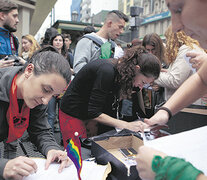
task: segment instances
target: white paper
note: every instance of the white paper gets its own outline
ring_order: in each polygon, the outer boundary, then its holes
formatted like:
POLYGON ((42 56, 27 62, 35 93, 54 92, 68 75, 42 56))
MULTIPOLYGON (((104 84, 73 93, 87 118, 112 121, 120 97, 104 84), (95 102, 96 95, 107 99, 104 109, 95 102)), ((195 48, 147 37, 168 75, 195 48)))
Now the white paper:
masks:
POLYGON ((144 142, 145 145, 153 148, 163 152, 171 156, 173 156, 183 158, 187 161, 191 162, 196 168, 204 172, 205 175, 207 175, 207 126, 206 126, 199 128, 172 135, 167 136, 163 137, 153 140, 144 142))
MULTIPOLYGON (((192 57, 186 57, 188 56, 184 55, 184 58, 187 62, 191 68, 194 74, 196 71, 196 69, 191 66, 193 65, 189 62, 191 58, 192 57)), ((192 50, 191 52, 193 52, 192 50)))
MULTIPOLYGON (((38 167, 38 168, 37 172, 33 174, 23 178, 23 180, 47 180, 45 179, 56 180, 60 179, 63 180, 78 180, 77 171, 75 165, 73 164, 67 168, 63 169, 64 170, 60 173, 58 173, 58 171, 60 164, 56 163, 51 164, 48 169, 49 170, 45 170, 45 164, 46 160, 44 159, 36 158, 32 159, 35 161, 38 167)), ((94 161, 83 161, 82 171, 81 172, 81 176, 82 180, 102 180, 104 176, 106 170, 108 166, 97 165, 94 161)))

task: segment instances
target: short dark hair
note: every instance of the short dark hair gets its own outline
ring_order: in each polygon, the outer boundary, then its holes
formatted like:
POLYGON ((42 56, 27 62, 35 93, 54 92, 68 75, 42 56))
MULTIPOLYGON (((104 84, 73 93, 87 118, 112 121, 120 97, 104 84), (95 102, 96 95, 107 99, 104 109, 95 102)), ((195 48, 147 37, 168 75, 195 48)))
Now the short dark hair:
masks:
POLYGON ((1 0, 0 3, 0 12, 8 13, 13 10, 15 9, 19 9, 18 8, 17 4, 14 3, 7 0, 1 0))
POLYGON ((93 26, 89 26, 89 25, 85 27, 83 31, 84 31, 84 34, 95 32, 96 32, 95 28, 93 26))
POLYGON ((67 83, 69 83, 71 79, 71 75, 70 66, 68 62, 62 55, 58 53, 57 49, 51 46, 45 46, 45 47, 35 52, 33 55, 25 65, 23 69, 22 68, 22 72, 24 72, 24 69, 27 67, 28 63, 32 63, 34 66, 34 72, 36 76, 43 74, 56 73, 60 75, 65 79, 67 83))
POLYGON ((120 98, 123 99, 127 98, 131 98, 131 95, 133 87, 133 81, 137 74, 136 65, 139 65, 140 69, 140 73, 149 78, 151 77, 155 79, 157 79, 159 76, 161 69, 161 64, 159 60, 156 56, 152 54, 147 52, 145 48, 142 46, 134 46, 130 48, 125 49, 127 50, 126 51, 122 57, 118 59, 117 67, 118 75, 116 81, 119 83, 121 87, 120 92, 120 98))
POLYGON ((41 45, 42 47, 46 45, 49 45, 51 38, 55 36, 57 33, 58 35, 58 32, 56 28, 52 27, 48 28, 47 28, 45 32, 43 41, 41 45))
POLYGON ((64 39, 67 38, 71 40, 71 35, 69 34, 63 34, 64 39))
POLYGON ((67 57, 67 49, 66 48, 64 36, 61 34, 58 33, 56 34, 52 37, 51 38, 49 44, 53 46, 53 40, 58 36, 60 36, 62 38, 63 42, 63 47, 61 49, 61 54, 65 57, 67 57))
POLYGON ((107 15, 107 17, 108 17, 113 14, 116 14, 119 18, 124 20, 126 22, 130 21, 129 20, 127 16, 122 12, 118 10, 114 10, 110 11, 107 15))

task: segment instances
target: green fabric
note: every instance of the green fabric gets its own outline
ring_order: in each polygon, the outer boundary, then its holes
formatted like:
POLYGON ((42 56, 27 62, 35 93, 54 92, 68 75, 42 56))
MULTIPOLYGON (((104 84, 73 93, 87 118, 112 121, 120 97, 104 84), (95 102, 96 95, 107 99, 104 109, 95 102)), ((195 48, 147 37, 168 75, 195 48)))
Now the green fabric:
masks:
POLYGON ((163 158, 159 156, 154 156, 152 163, 152 170, 156 173, 155 180, 196 180, 197 176, 201 173, 203 173, 203 172, 195 168, 191 163, 187 162, 183 159, 178 158, 169 156, 163 158))
POLYGON ((110 58, 112 53, 111 48, 111 43, 109 42, 104 43, 101 47, 101 53, 100 58, 102 59, 106 59, 110 58))

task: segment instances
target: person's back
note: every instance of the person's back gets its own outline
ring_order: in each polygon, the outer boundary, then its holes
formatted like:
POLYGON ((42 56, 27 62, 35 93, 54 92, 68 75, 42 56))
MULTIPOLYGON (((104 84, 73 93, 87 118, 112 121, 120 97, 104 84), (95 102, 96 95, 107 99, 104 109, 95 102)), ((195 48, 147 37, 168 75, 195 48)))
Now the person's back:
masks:
POLYGON ((176 33, 172 33, 172 29, 170 25, 165 34, 167 40, 166 49, 166 55, 169 65, 169 67, 166 72, 161 72, 159 78, 154 82, 160 86, 165 88, 165 100, 168 100, 177 89, 181 86, 184 81, 190 77, 193 73, 192 69, 190 64, 188 64, 184 57, 186 53, 191 51, 193 50, 197 52, 202 52, 203 50, 199 47, 199 43, 195 40, 186 35, 183 31, 180 31, 176 33))
MULTIPOLYGON (((125 24, 128 20, 127 16, 121 12, 119 11, 114 10, 114 11, 109 12, 104 23, 104 24, 100 30, 96 33, 91 33, 89 34, 100 40, 104 43, 108 41, 109 40, 114 40, 118 38, 118 37, 123 31, 125 24)), ((85 65, 89 62, 98 59, 100 55, 100 47, 90 39, 88 38, 81 38, 81 39, 77 44, 75 51, 74 58, 74 62, 73 67, 75 74, 85 65)), ((115 56, 115 58, 119 57, 123 55, 123 50, 120 54, 120 50, 116 45, 115 50, 114 58, 115 56)))

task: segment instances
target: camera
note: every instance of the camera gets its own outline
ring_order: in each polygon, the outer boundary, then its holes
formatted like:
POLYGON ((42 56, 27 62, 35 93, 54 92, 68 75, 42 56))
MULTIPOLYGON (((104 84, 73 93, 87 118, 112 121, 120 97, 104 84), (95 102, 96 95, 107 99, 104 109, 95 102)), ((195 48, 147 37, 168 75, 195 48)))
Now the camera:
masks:
POLYGON ((22 64, 21 65, 20 60, 18 56, 14 55, 8 55, 8 56, 3 59, 6 60, 14 60, 14 66, 21 66, 22 64))

